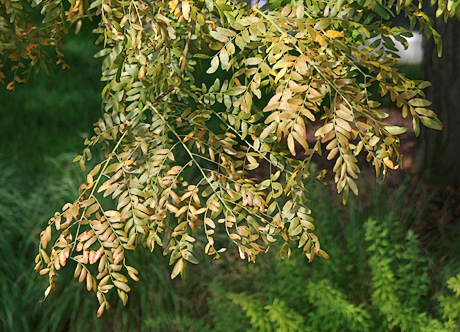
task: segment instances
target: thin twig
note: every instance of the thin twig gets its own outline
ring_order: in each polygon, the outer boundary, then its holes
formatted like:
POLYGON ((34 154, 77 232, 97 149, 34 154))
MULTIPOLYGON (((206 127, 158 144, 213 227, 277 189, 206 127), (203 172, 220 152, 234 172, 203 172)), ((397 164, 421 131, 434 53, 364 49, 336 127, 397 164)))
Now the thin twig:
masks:
POLYGON ((181 69, 181 74, 183 74, 185 70, 186 66, 186 61, 189 50, 189 47, 191 39, 193 34, 193 30, 195 25, 195 21, 191 19, 190 23, 187 40, 181 57, 182 58, 181 69))
POLYGON ((153 100, 154 101, 152 101, 148 103, 154 104, 158 102, 158 101, 166 96, 170 93, 176 88, 174 87, 169 88, 166 92, 165 92, 153 100))

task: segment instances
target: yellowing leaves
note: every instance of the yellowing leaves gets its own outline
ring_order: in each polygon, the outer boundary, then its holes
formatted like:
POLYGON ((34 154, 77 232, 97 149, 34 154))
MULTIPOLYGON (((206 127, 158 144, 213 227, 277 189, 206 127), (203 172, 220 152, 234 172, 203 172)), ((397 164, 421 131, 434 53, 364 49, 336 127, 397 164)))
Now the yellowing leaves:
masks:
POLYGON ((12 81, 8 83, 6 87, 7 90, 13 90, 14 88, 15 83, 16 82, 12 81))
POLYGON ((289 68, 285 67, 283 68, 276 74, 274 82, 276 83, 282 78, 283 78, 286 73, 288 69, 289 68))
POLYGON ((110 180, 109 180, 105 182, 98 188, 97 192, 99 193, 104 191, 111 187, 112 184, 110 180))
POLYGON ((212 58, 211 62, 211 66, 207 69, 206 73, 211 74, 217 71, 217 70, 219 66, 219 58, 216 56, 212 58))
POLYGON ((266 138, 272 133, 275 131, 278 125, 278 123, 277 122, 273 122, 263 130, 260 135, 260 139, 262 139, 262 140, 266 138))
POLYGON ((115 218, 119 218, 121 217, 121 213, 118 211, 112 210, 108 210, 110 211, 105 211, 105 215, 110 218, 115 217, 115 218))
POLYGON ((237 96, 243 93, 247 90, 247 87, 245 86, 236 86, 227 90, 227 95, 233 96, 237 96))
POLYGON ((325 46, 326 44, 326 43, 323 36, 319 34, 316 34, 316 39, 321 46, 325 46))
POLYGON ((94 183, 94 182, 92 174, 88 174, 87 177, 87 181, 88 185, 87 188, 89 189, 93 187, 94 183))
POLYGON ((205 218, 204 220, 205 224, 213 229, 216 227, 216 226, 213 220, 209 218, 205 218))
POLYGON ((240 240, 241 238, 241 236, 237 234, 233 233, 231 233, 230 235, 229 233, 229 238, 232 240, 240 240))
POLYGON ((441 122, 438 118, 434 118, 430 117, 420 116, 420 120, 421 120, 423 124, 429 128, 437 130, 442 130, 443 126, 441 122))
POLYGON ((395 167, 393 161, 387 157, 386 157, 382 159, 384 160, 383 161, 386 166, 391 169, 395 169, 395 167))
POLYGON ((173 0, 168 2, 168 6, 171 13, 174 12, 176 8, 179 3, 179 0, 173 0))
POLYGON ((262 58, 258 57, 250 57, 252 58, 247 58, 245 61, 246 65, 250 66, 255 65, 259 65, 263 60, 262 58))
POLYGON ((325 36, 332 39, 335 38, 343 38, 344 36, 343 32, 334 30, 328 30, 325 32, 325 36))
POLYGON ((390 134, 395 135, 400 135, 406 132, 408 128, 396 126, 385 126, 385 128, 390 134))
POLYGON ((190 18, 190 8, 191 10, 190 4, 188 0, 183 0, 182 3, 182 13, 186 21, 187 19, 187 22, 190 18))
POLYGON ((184 262, 183 258, 180 258, 176 263, 172 271, 171 275, 171 279, 173 279, 179 275, 184 267, 184 262))
POLYGON ((333 124, 331 123, 329 123, 321 127, 315 132, 315 136, 321 136, 326 134, 333 130, 333 124))

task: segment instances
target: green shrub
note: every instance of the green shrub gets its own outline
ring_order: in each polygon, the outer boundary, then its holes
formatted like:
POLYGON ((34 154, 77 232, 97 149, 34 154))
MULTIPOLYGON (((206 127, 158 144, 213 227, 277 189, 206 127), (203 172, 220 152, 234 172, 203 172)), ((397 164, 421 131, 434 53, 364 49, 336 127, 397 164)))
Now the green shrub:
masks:
MULTIPOLYGON (((250 331, 303 331, 434 331, 458 331, 459 327, 460 299, 452 294, 439 296, 440 312, 433 312, 433 302, 428 298, 436 280, 429 275, 427 256, 421 249, 416 235, 411 231, 405 232, 393 215, 379 220, 370 219, 365 222, 364 227, 358 228, 352 223, 343 225, 342 229, 338 232, 339 227, 325 227, 330 233, 321 237, 333 240, 328 243, 330 252, 340 252, 342 257, 347 257, 351 262, 340 261, 341 270, 334 263, 335 259, 309 267, 304 264, 303 257, 294 251, 289 260, 277 259, 273 269, 261 264, 255 266, 257 277, 251 280, 246 292, 234 292, 233 286, 216 286, 210 305, 214 312, 221 312, 220 306, 227 306, 226 298, 238 305, 241 311, 250 319, 245 321, 250 331), (364 236, 349 247, 351 242, 343 241, 342 235, 354 232, 364 236)), ((460 294, 460 275, 456 278, 450 278, 448 287, 460 294)), ((232 311, 230 320, 244 322, 232 311)), ((213 322, 218 322, 222 319, 219 314, 213 322)))

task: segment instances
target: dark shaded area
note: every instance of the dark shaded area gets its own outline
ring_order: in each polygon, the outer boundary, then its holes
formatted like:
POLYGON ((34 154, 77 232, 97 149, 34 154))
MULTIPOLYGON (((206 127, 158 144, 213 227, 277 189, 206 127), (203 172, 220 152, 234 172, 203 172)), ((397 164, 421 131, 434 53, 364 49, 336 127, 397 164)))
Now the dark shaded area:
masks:
POLYGON ((0 159, 13 163, 22 177, 26 177, 36 180, 45 173, 48 167, 45 162, 46 158, 59 156, 63 151, 70 152, 76 152, 83 149, 83 137, 89 136, 92 132, 92 123, 97 121, 102 112, 100 92, 103 86, 100 81, 100 62, 92 57, 99 47, 94 45, 94 37, 91 33, 89 26, 77 36, 70 36, 64 48, 65 58, 71 69, 63 70, 58 67, 52 68, 49 78, 42 73, 25 84, 17 84, 15 91, 0 90, 0 159))
MULTIPOLYGON (((425 42, 425 49, 423 66, 425 79, 432 82, 432 87, 427 89, 428 99, 433 102, 432 108, 437 114, 444 126, 442 132, 423 129, 417 153, 417 168, 420 173, 425 173, 424 177, 428 183, 445 186, 449 185, 460 186, 460 108, 459 104, 460 90, 460 22, 454 18, 445 23, 442 18, 434 19, 433 27, 441 34, 443 42, 443 50, 441 59, 437 55, 437 50, 432 38, 425 42)), ((428 6, 429 1, 424 1, 429 9, 428 13, 431 18, 435 18, 435 8, 428 6)))

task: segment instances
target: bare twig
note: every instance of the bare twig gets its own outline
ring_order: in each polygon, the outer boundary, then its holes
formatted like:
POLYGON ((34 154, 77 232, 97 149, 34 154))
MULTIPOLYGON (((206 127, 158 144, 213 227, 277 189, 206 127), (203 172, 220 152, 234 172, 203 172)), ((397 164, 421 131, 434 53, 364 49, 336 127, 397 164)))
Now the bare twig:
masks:
POLYGON ((166 96, 170 93, 176 88, 174 87, 169 88, 166 92, 165 92, 153 100, 154 101, 152 101, 148 103, 154 104, 158 102, 158 101, 166 96))
POLYGON ((195 25, 195 21, 191 19, 190 24, 188 34, 185 46, 181 57, 182 61, 181 66, 181 74, 183 74, 185 70, 186 64, 187 54, 188 56, 190 42, 193 34, 193 30, 195 25))

